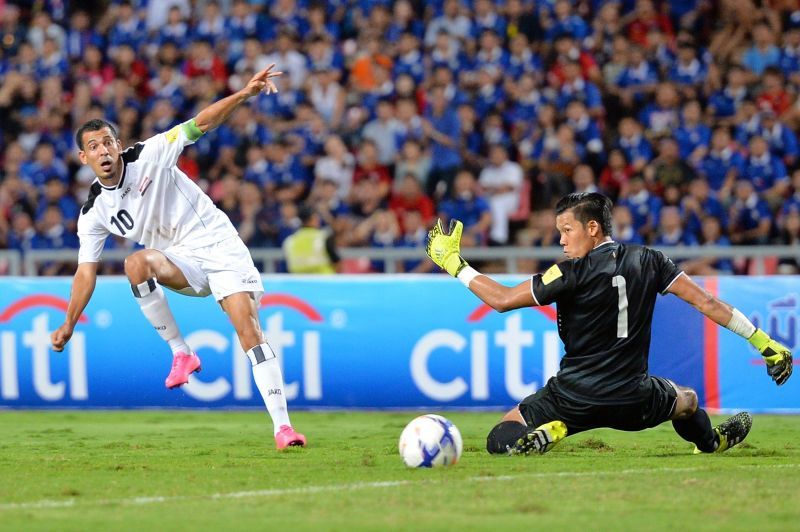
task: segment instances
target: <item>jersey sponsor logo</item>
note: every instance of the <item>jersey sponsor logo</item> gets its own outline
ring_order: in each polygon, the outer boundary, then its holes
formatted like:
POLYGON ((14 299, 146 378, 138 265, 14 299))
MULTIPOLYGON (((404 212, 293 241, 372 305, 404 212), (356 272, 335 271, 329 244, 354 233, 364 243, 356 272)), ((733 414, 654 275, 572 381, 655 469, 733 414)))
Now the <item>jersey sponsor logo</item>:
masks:
POLYGON ((564 275, 557 264, 555 264, 548 269, 542 276, 542 281, 544 285, 547 285, 564 275))
POLYGON ((181 125, 177 125, 165 133, 166 141, 167 139, 168 143, 172 143, 176 141, 179 135, 180 131, 181 125))
MULTIPOLYGON (((86 358, 86 338, 83 332, 75 331, 65 350, 69 355, 51 352, 50 335, 53 328, 49 322, 54 310, 61 314, 67 311, 68 300, 48 294, 34 294, 15 301, 0 312, 0 320, 4 325, 0 333, 0 399, 13 402, 21 399, 20 388, 26 389, 31 385, 37 398, 48 403, 67 399, 81 401, 88 400, 88 378, 86 358), (20 327, 19 320, 24 320, 24 316, 32 316, 28 330, 23 322, 20 327), (23 347, 28 349, 29 353, 19 352, 19 336, 23 347), (65 373, 66 379, 58 379, 53 376, 65 373), (21 381, 29 375, 31 380, 30 384, 21 381), (24 363, 30 363, 30 370, 24 367, 24 363)), ((84 324, 89 321, 85 314, 81 314, 77 322, 84 324)))
POLYGON ((129 185, 124 191, 121 196, 121 199, 124 199, 131 190, 131 188, 129 185))

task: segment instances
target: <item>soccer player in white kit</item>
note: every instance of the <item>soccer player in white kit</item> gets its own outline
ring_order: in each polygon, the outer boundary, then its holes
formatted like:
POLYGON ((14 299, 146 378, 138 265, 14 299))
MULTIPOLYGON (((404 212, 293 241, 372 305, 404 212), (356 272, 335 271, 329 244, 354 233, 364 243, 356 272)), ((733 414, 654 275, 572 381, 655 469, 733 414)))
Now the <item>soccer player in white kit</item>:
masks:
POLYGON ((77 233, 80 239, 79 256, 65 321, 50 337, 54 351, 62 351, 94 290, 98 265, 105 240, 111 234, 136 241, 146 247, 125 259, 125 272, 131 283, 133 294, 146 317, 173 352, 173 365, 165 384, 169 389, 187 383, 190 374, 201 369, 200 359, 186 343, 177 326, 161 285, 183 294, 202 297, 212 294, 231 320, 243 349, 250 360, 255 381, 272 419, 277 449, 306 444, 305 437, 293 429, 289 419, 280 365, 260 329, 257 306, 263 291, 261 278, 246 247, 229 219, 176 165, 183 148, 226 120, 237 107, 263 90, 268 94, 278 92, 272 80, 282 72, 273 72, 274 64, 254 76, 243 89, 208 106, 193 119, 124 150, 114 128, 104 120, 91 120, 79 128, 76 137, 81 163, 90 166, 97 176, 79 216, 77 233))

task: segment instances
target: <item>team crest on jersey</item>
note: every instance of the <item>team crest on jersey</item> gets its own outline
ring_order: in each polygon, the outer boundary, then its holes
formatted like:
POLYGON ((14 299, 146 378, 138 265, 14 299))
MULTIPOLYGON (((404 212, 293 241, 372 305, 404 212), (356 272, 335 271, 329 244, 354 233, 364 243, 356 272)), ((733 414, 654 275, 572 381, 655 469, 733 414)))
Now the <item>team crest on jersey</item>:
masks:
POLYGON ((181 125, 177 125, 165 133, 166 138, 169 144, 170 143, 175 142, 177 139, 179 135, 181 125))
POLYGON ((559 278, 562 277, 563 274, 558 265, 557 264, 552 266, 543 274, 542 279, 543 284, 547 285, 559 278))

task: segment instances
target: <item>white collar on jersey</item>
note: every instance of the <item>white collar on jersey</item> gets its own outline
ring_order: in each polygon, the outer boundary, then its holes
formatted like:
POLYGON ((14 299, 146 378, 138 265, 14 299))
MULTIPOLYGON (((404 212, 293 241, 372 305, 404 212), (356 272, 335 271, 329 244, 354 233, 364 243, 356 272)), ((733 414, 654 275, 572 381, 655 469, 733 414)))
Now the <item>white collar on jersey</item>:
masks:
POLYGON ((592 249, 594 250, 599 248, 604 245, 614 243, 614 241, 610 239, 600 243, 592 249))

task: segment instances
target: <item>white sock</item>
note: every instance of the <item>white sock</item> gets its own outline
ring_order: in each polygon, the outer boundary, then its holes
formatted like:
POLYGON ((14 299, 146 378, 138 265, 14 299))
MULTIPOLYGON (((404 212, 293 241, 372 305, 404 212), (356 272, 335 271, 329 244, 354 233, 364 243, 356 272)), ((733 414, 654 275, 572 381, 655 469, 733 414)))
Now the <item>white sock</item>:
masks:
POLYGON ((274 434, 277 434, 282 425, 292 426, 289 418, 287 405, 283 387, 283 380, 280 366, 277 358, 269 345, 265 343, 255 346, 246 353, 251 362, 254 379, 273 422, 274 434))
POLYGON ((163 290, 154 278, 137 285, 132 285, 133 294, 144 315, 164 341, 168 343, 173 355, 179 352, 190 353, 191 351, 180 332, 169 306, 163 290))

